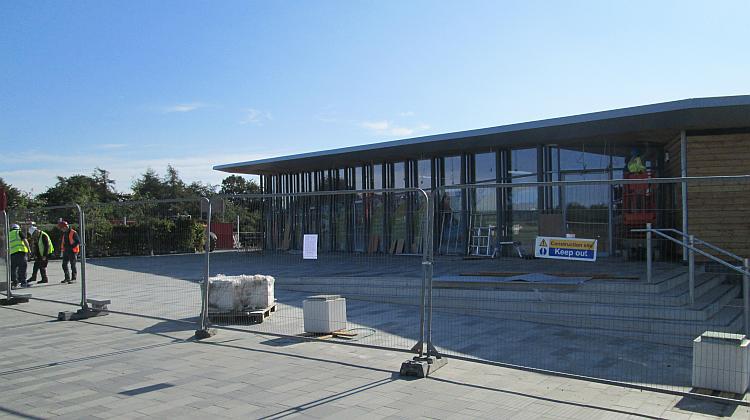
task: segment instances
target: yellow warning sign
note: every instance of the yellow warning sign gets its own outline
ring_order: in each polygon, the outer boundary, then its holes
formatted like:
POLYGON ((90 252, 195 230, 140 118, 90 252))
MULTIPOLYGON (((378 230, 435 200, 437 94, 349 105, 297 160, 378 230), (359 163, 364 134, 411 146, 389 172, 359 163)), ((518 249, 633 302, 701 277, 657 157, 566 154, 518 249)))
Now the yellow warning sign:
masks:
POLYGON ((581 239, 550 239, 550 246, 556 248, 578 249, 585 250, 590 250, 594 249, 596 241, 581 239))
POLYGON ((593 239, 572 238, 552 237, 545 237, 537 236, 535 242, 535 257, 540 258, 561 259, 565 260, 586 261, 592 262, 596 261, 597 245, 597 240, 593 239))

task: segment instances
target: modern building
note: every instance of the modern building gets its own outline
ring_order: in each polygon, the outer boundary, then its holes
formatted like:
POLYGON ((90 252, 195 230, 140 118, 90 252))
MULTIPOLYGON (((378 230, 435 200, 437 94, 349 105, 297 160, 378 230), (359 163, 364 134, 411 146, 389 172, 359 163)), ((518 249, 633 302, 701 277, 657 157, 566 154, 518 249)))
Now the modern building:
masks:
MULTIPOLYGON (((750 255, 748 241, 730 241, 709 213, 729 207, 750 210, 750 184, 723 186, 719 197, 710 185, 671 183, 639 189, 621 185, 522 186, 530 182, 595 180, 616 180, 628 177, 627 162, 638 155, 647 169, 640 177, 667 178, 685 176, 750 175, 750 95, 691 99, 487 128, 215 166, 216 171, 260 175, 262 190, 268 193, 290 193, 335 190, 395 189, 415 186, 429 191, 454 185, 500 183, 508 187, 485 189, 440 189, 435 198, 434 249, 441 254, 485 253, 489 250, 476 248, 483 233, 477 227, 490 228, 492 244, 515 241, 528 251, 535 236, 571 234, 599 240, 600 255, 626 255, 633 250, 631 229, 648 223, 688 231, 742 255, 750 255)), ((267 246, 276 249, 300 249, 303 233, 320 233, 322 251, 405 253, 421 252, 422 208, 417 195, 385 193, 354 194, 349 196, 279 199, 266 214, 267 246)), ((750 238, 750 221, 739 211, 726 213, 721 222, 731 228, 734 235, 750 238)), ((662 249, 663 258, 682 251, 662 249)))

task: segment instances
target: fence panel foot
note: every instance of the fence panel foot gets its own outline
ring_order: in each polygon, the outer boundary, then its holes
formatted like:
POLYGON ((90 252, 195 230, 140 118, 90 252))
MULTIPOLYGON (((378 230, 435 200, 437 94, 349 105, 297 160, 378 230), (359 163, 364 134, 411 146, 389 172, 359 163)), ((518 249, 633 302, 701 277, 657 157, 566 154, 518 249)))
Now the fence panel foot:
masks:
POLYGON ((78 310, 74 312, 70 311, 62 311, 58 313, 58 321, 70 321, 83 320, 95 317, 101 316, 105 316, 109 314, 109 312, 105 310, 100 310, 86 307, 78 310))
POLYGON ((411 376, 419 378, 425 378, 430 374, 444 366, 447 362, 445 358, 428 356, 424 357, 416 356, 412 359, 406 361, 402 364, 399 372, 401 376, 411 376))
POLYGON ((216 329, 200 329, 195 331, 195 335, 194 336, 196 340, 200 340, 212 337, 213 336, 217 333, 216 329))
POLYGON ((26 295, 14 294, 12 296, 0 299, 0 306, 6 306, 15 305, 21 303, 28 303, 31 295, 26 295))

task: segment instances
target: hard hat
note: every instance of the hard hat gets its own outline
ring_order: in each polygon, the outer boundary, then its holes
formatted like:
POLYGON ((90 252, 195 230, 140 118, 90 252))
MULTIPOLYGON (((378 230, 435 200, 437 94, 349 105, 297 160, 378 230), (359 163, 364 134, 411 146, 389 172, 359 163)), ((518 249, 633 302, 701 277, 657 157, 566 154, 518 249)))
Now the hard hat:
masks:
POLYGON ((20 226, 17 224, 12 224, 11 229, 12 230, 16 230, 20 229, 20 226))
POLYGON ((29 227, 28 230, 29 235, 32 235, 38 230, 36 226, 33 225, 29 227))
POLYGON ((68 222, 64 220, 60 219, 57 224, 58 228, 67 228, 68 226, 68 222))

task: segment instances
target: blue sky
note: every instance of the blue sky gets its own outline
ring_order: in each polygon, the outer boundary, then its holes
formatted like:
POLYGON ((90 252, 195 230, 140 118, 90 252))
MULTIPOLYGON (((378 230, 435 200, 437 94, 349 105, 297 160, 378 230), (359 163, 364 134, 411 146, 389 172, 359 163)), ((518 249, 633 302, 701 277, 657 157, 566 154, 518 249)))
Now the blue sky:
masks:
POLYGON ((503 124, 693 97, 750 94, 750 1, 503 2, 499 1, 311 1, 307 2, 203 1, 0 1, 0 133, 3 155, 0 177, 28 191, 41 192, 59 175, 90 174, 97 165, 112 172, 118 190, 127 191, 132 181, 149 166, 161 173, 171 162, 186 180, 218 183, 226 175, 210 169, 218 164, 503 124))

